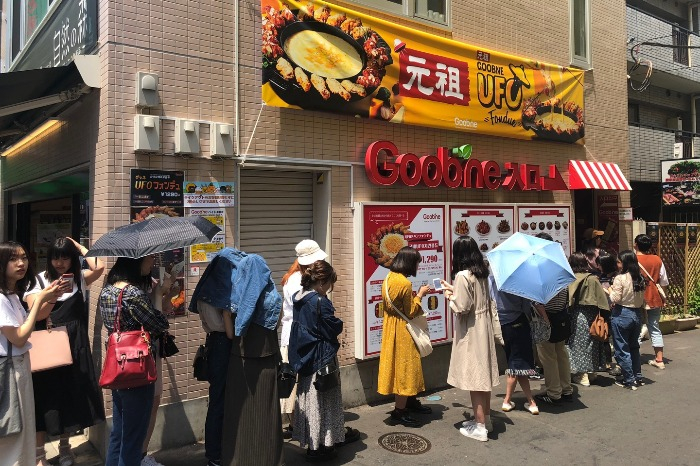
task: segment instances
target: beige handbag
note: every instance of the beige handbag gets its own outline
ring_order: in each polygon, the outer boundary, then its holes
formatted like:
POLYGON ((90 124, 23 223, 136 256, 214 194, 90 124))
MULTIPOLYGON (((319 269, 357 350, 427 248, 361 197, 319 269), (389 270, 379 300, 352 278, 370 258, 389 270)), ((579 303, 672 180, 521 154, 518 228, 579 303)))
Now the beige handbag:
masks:
POLYGON ((53 327, 49 316, 47 320, 47 330, 33 331, 28 341, 32 344, 29 351, 30 363, 32 372, 36 372, 69 365, 73 364, 72 356, 67 329, 65 326, 53 327))
POLYGON ((388 301, 393 310, 399 314, 407 323, 407 329, 415 344, 421 357, 425 357, 432 353, 433 350, 430 338, 427 319, 424 314, 413 318, 414 319, 408 319, 393 303, 389 295, 388 285, 385 278, 384 285, 384 290, 388 301))

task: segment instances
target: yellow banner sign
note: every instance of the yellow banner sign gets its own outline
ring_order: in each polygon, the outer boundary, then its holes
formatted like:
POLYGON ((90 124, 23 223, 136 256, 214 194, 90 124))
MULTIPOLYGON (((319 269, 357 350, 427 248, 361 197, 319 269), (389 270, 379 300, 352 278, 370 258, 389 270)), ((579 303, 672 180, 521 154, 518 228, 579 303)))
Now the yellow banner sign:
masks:
POLYGON ((324 2, 262 0, 263 99, 270 106, 319 110, 387 121, 522 139, 540 139, 583 143, 584 129, 583 94, 583 71, 576 69, 557 66, 496 52, 428 34, 324 2))

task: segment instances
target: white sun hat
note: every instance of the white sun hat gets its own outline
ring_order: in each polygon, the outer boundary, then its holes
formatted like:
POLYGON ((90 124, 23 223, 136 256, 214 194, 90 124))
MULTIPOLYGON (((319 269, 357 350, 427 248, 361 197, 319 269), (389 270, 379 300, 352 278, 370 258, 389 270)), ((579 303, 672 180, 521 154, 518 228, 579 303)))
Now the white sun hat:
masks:
POLYGON ((310 265, 319 260, 325 260, 328 256, 320 247, 317 242, 309 239, 301 241, 295 248, 298 263, 305 266, 310 265))

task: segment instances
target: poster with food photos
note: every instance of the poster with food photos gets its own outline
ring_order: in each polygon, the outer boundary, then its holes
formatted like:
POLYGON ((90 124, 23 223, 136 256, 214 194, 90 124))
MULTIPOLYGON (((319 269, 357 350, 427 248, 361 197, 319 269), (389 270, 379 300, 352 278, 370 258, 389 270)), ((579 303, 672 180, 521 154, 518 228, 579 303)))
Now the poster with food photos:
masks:
POLYGON ((394 258, 402 247, 411 246, 420 252, 422 259, 415 277, 406 277, 411 281, 414 295, 423 284, 431 285, 431 290, 424 296, 422 303, 429 325, 432 343, 448 341, 447 307, 441 291, 433 289, 433 279, 444 279, 447 272, 446 266, 447 262, 444 233, 446 212, 444 205, 420 205, 362 204, 363 229, 361 249, 362 253, 364 290, 363 299, 363 327, 364 338, 357 343, 363 345, 362 351, 357 353, 363 358, 378 357, 381 346, 384 307, 382 303, 382 285, 394 258))
POLYGON ((526 205, 518 204, 518 231, 534 236, 541 232, 545 232, 552 236, 553 240, 561 244, 567 257, 572 253, 571 230, 571 207, 568 205, 546 204, 526 205))
POLYGON ((515 230, 515 205, 493 205, 450 205, 450 245, 460 236, 469 235, 478 243, 480 251, 484 254, 496 247, 502 242, 512 235, 515 230))

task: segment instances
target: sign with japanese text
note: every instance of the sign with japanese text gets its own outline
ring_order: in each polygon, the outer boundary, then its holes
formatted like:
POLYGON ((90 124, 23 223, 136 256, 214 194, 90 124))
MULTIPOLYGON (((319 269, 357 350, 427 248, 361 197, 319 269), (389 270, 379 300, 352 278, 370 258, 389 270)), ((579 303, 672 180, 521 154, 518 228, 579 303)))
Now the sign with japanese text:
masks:
POLYGON ((49 68, 67 65, 72 61, 75 54, 87 54, 93 51, 97 43, 97 1, 91 0, 62 0, 54 10, 49 12, 41 28, 26 46, 27 49, 13 66, 13 71, 19 71, 43 68, 49 68))
POLYGON ((420 252, 422 259, 415 277, 406 277, 411 281, 414 295, 423 284, 431 285, 431 291, 423 298, 422 306, 428 320, 431 339, 434 343, 449 340, 446 302, 441 292, 432 288, 434 278, 445 279, 447 272, 447 262, 444 233, 446 208, 442 205, 383 205, 362 205, 362 272, 363 276, 362 319, 356 323, 362 326, 362 343, 361 358, 378 356, 381 346, 384 308, 382 304, 382 284, 388 273, 392 260, 403 246, 412 246, 420 252))
POLYGON ((480 205, 450 205, 450 229, 451 245, 459 236, 468 235, 474 238, 483 254, 487 253, 509 237, 516 231, 515 222, 515 205, 482 204, 480 205))
POLYGON ((700 161, 692 160, 666 160, 661 162, 662 188, 662 198, 664 206, 682 207, 685 206, 691 207, 700 206, 700 161))
POLYGON ((190 252, 189 263, 210 262, 217 253, 225 247, 225 213, 224 209, 207 209, 191 208, 189 211, 189 216, 200 216, 205 218, 219 227, 222 230, 214 236, 211 242, 194 245, 189 248, 190 252))
POLYGON ((183 192, 184 172, 180 171, 150 170, 148 169, 131 169, 131 206, 164 206, 183 207, 183 192))
POLYGON ((571 255, 572 251, 571 232, 571 207, 567 205, 547 204, 524 205, 518 204, 518 231, 525 234, 536 235, 541 232, 545 232, 552 236, 553 240, 561 244, 567 257, 571 255))
POLYGON ((582 70, 543 63, 473 46, 406 27, 400 21, 390 22, 330 3, 314 0, 261 0, 262 26, 262 98, 268 105, 291 108, 319 110, 387 121, 521 139, 541 139, 583 144, 584 140, 584 75, 582 70))
POLYGON ((218 182, 190 181, 185 181, 183 186, 184 204, 185 207, 235 207, 234 199, 235 195, 234 187, 234 183, 230 182, 222 183, 218 182))

